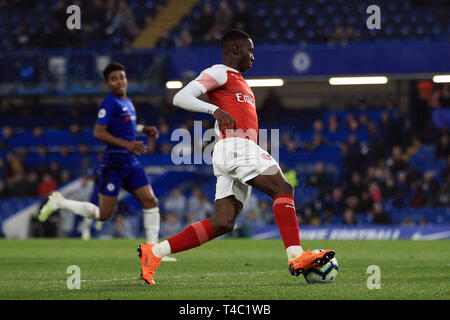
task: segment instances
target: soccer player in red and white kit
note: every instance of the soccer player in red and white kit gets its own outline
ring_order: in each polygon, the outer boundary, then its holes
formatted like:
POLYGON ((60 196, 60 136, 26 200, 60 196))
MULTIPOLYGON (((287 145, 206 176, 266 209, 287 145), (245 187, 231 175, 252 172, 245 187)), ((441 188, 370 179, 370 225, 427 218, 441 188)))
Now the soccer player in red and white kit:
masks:
POLYGON ((254 47, 250 35, 240 30, 232 29, 222 37, 222 46, 223 62, 205 70, 194 80, 188 84, 174 96, 173 104, 186 110, 212 114, 216 120, 216 130, 219 134, 219 140, 214 146, 212 163, 217 179, 215 201, 215 213, 212 218, 194 223, 178 234, 158 244, 141 244, 138 249, 141 262, 143 279, 149 284, 155 285, 153 276, 163 256, 191 249, 233 230, 236 219, 250 195, 252 187, 258 189, 273 198, 273 209, 275 221, 278 227, 287 253, 289 271, 297 276, 310 268, 326 264, 336 253, 332 250, 325 250, 319 253, 313 253, 309 250, 303 252, 300 241, 299 229, 294 202, 294 188, 285 178, 277 162, 265 151, 257 145, 258 123, 253 92, 240 73, 251 69, 254 59, 254 47), (206 92, 209 103, 197 98, 206 92))

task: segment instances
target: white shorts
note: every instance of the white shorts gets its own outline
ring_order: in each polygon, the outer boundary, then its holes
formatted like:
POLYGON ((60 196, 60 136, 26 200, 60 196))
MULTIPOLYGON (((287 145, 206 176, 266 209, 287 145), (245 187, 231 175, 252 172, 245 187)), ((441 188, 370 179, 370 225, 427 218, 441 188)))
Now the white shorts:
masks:
POLYGON ((219 140, 214 147, 212 160, 214 173, 217 178, 215 200, 221 199, 232 195, 244 205, 251 193, 252 187, 245 183, 264 172, 272 166, 274 170, 270 170, 266 173, 273 174, 280 169, 278 163, 265 151, 254 142, 243 138, 234 137, 219 140))

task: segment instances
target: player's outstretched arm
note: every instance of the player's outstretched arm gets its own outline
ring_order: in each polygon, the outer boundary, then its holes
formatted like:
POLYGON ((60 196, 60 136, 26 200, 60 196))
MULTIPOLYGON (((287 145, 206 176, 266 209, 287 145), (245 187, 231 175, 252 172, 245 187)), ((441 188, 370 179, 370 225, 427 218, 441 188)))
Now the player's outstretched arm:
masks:
POLYGON ((204 93, 197 84, 193 80, 176 94, 174 97, 173 102, 174 105, 189 111, 198 112, 208 113, 213 115, 218 122, 219 128, 223 133, 227 129, 231 129, 236 128, 236 120, 229 115, 229 114, 218 107, 212 104, 203 101, 197 98, 204 93))
POLYGON ((199 112, 212 114, 219 108, 216 106, 197 98, 203 94, 203 92, 196 83, 193 82, 197 80, 194 80, 189 83, 174 96, 173 100, 173 104, 176 106, 192 112, 199 112))
POLYGON ((130 152, 138 155, 142 155, 146 152, 147 148, 142 141, 129 141, 125 140, 115 137, 108 132, 106 125, 96 124, 94 128, 94 138, 102 142, 107 144, 114 145, 124 148, 130 152))

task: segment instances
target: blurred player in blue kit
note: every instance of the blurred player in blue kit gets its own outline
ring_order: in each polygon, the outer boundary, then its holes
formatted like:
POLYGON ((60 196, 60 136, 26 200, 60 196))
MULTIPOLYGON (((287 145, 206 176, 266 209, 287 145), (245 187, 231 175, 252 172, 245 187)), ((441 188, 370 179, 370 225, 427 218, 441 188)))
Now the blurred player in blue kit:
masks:
POLYGON ((86 218, 101 221, 107 221, 113 214, 119 193, 122 187, 133 195, 143 207, 143 221, 147 243, 157 243, 160 225, 160 214, 157 199, 151 186, 149 179, 137 157, 145 153, 147 148, 142 141, 136 140, 136 134, 141 133, 158 138, 159 132, 155 126, 136 125, 136 111, 132 102, 127 96, 127 79, 124 66, 118 63, 112 62, 104 69, 103 74, 105 82, 110 91, 101 104, 94 129, 94 138, 106 144, 107 146, 98 169, 98 206, 93 203, 65 199, 60 192, 53 192, 40 211, 38 219, 43 222, 55 211, 59 209, 67 210, 86 218))

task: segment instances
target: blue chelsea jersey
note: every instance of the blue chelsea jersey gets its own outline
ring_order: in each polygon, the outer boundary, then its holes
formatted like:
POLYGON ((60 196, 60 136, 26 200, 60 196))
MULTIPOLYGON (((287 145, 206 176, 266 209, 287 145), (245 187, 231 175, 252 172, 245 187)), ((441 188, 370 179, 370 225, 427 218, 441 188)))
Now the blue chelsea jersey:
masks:
MULTIPOLYGON (((108 132, 115 137, 125 140, 130 141, 136 140, 136 112, 131 100, 127 97, 126 101, 110 93, 104 99, 98 112, 96 123, 107 126, 108 132)), ((105 153, 129 153, 127 150, 121 147, 113 145, 108 145, 105 153)))

